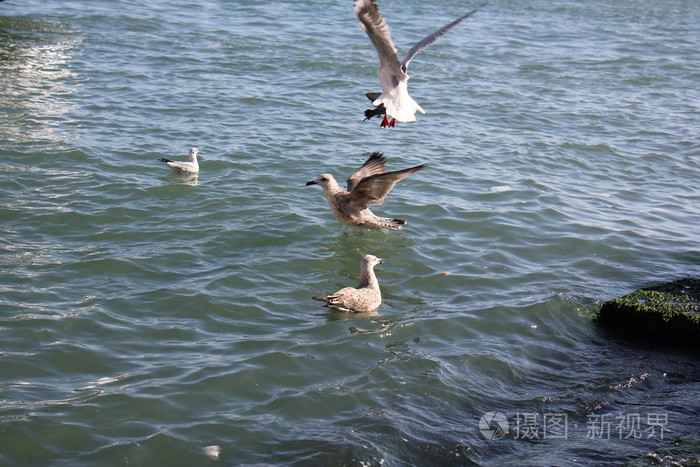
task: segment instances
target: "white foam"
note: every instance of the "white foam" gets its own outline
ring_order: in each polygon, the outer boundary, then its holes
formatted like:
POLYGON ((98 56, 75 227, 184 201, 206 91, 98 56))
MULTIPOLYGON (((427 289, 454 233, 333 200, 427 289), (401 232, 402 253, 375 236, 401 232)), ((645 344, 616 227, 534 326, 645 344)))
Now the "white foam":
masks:
POLYGON ((217 460, 222 450, 220 446, 214 445, 211 446, 203 447, 203 451, 206 456, 212 459, 217 460))

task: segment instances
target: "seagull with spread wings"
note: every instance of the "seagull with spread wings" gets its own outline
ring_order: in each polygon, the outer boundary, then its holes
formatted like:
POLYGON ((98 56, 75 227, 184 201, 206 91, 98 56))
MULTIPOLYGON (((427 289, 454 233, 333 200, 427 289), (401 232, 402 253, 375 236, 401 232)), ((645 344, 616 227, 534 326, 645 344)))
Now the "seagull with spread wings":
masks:
POLYGON ((397 55, 398 51, 391 39, 389 29, 374 0, 356 0, 354 4, 354 10, 360 22, 360 26, 364 29, 377 51, 380 63, 377 69, 377 73, 383 92, 373 100, 373 105, 379 109, 371 109, 365 112, 366 120, 375 115, 381 115, 381 106, 385 109, 382 127, 393 127, 396 121, 405 122, 415 122, 415 111, 425 112, 418 103, 409 96, 407 89, 407 68, 410 62, 417 53, 434 42, 463 20, 475 13, 477 9, 471 11, 440 28, 424 38, 413 46, 400 61, 397 55))
POLYGON ((400 219, 378 217, 367 208, 372 203, 381 205, 385 197, 397 182, 428 165, 424 164, 397 171, 387 172, 385 166, 385 159, 381 153, 373 153, 365 163, 352 175, 347 179, 347 190, 343 189, 330 174, 322 174, 315 179, 306 183, 307 186, 316 184, 322 187, 331 209, 337 220, 346 225, 379 229, 393 229, 400 230, 407 221, 400 219))

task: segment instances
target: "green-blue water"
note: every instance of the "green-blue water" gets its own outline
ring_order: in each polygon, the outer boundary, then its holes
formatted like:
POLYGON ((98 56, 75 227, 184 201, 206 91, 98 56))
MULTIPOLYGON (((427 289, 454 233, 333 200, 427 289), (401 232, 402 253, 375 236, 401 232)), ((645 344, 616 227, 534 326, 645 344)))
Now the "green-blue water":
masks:
MULTIPOLYGON (((698 357, 648 343, 623 341, 599 329, 592 319, 601 302, 653 283, 700 274, 700 4, 692 1, 493 1, 411 62, 409 91, 428 113, 388 131, 362 119, 368 91, 379 91, 374 50, 353 14, 351 1, 69 1, 7 0, 0 7, 0 465, 549 465, 622 463, 700 428, 698 357), (429 162, 430 167, 401 182, 374 212, 409 221, 404 232, 344 234, 318 188, 303 185, 325 171, 343 180, 374 151, 384 151, 391 170, 429 162), (376 269, 385 300, 376 318, 329 312, 310 297, 357 283, 361 255, 371 253, 387 260, 376 269), (156 158, 183 156, 192 145, 204 152, 198 177, 173 176, 156 158), (505 414, 511 431, 504 439, 486 439, 478 424, 487 411, 505 414), (566 422, 566 433, 544 423, 554 413, 566 422), (595 419, 610 421, 608 437, 594 430, 595 419), (219 459, 206 457, 204 447, 221 446, 219 459), (523 437, 525 414, 539 422, 523 437)), ((452 1, 385 0, 379 3, 401 53, 429 32, 475 6, 452 1)))

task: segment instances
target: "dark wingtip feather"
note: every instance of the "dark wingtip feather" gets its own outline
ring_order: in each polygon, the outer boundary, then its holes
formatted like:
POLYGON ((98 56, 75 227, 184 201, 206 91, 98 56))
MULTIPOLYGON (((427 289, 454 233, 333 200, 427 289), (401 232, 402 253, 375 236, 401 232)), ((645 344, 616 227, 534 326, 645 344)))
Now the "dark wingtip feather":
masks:
POLYGON ((379 107, 376 107, 372 109, 368 109, 364 111, 365 118, 364 121, 370 120, 372 118, 376 116, 378 117, 384 114, 386 109, 382 106, 379 107))

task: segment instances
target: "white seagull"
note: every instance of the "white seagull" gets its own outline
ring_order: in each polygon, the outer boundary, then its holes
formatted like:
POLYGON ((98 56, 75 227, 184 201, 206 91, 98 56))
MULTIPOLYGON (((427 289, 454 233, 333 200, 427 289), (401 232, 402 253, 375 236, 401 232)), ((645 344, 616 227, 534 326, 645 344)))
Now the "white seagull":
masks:
POLYGON ((369 210, 369 204, 374 203, 380 205, 391 189, 401 180, 427 166, 427 164, 423 164, 402 170, 387 172, 385 166, 385 159, 381 153, 373 153, 365 163, 353 174, 347 179, 347 190, 343 189, 336 181, 331 174, 321 174, 314 180, 307 182, 306 185, 320 185, 327 199, 332 212, 336 219, 345 225, 381 229, 393 229, 400 230, 407 221, 400 219, 379 217, 369 210))
POLYGON ((200 153, 197 148, 191 148, 189 151, 189 161, 174 161, 169 159, 163 158, 157 159, 162 162, 175 171, 179 173, 199 173, 199 165, 197 159, 197 155, 200 153))
POLYGON ((342 311, 366 313, 375 311, 381 304, 381 293, 377 279, 373 269, 375 265, 383 263, 383 259, 377 257, 372 255, 366 255, 361 262, 361 275, 360 282, 357 288, 350 287, 346 287, 331 295, 325 296, 316 296, 311 298, 326 302, 325 306, 342 311))
POLYGON ((389 29, 374 0, 356 0, 354 4, 354 10, 360 21, 360 25, 367 34, 377 51, 380 63, 377 69, 377 73, 383 92, 373 100, 373 105, 379 107, 365 112, 366 120, 375 115, 381 115, 384 109, 384 118, 380 127, 394 126, 396 120, 403 122, 415 122, 415 111, 425 114, 421 106, 410 97, 407 90, 407 68, 410 62, 417 53, 434 42, 460 22, 476 12, 478 8, 469 12, 430 34, 414 45, 400 62, 397 55, 398 51, 391 39, 389 29), (390 122, 387 117, 392 117, 390 122))

